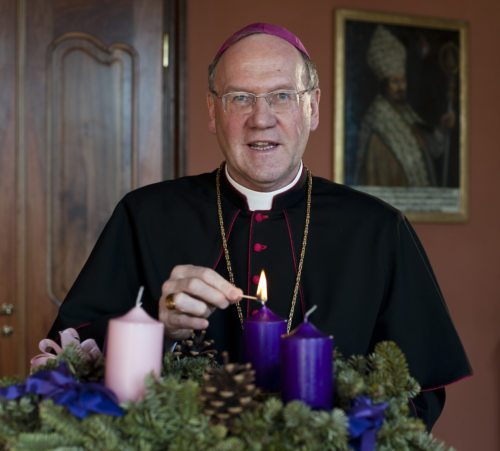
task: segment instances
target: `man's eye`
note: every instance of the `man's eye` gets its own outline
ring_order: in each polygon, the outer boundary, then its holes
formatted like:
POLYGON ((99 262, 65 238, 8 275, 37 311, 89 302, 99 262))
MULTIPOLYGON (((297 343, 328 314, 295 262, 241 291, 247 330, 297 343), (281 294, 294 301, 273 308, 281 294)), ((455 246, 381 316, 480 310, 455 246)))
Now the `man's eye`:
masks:
POLYGON ((251 98, 249 95, 245 94, 238 94, 231 97, 231 103, 238 104, 247 104, 251 103, 251 98))
POLYGON ((273 97, 275 102, 282 103, 286 103, 290 101, 292 97, 290 92, 286 91, 282 91, 274 93, 273 97))

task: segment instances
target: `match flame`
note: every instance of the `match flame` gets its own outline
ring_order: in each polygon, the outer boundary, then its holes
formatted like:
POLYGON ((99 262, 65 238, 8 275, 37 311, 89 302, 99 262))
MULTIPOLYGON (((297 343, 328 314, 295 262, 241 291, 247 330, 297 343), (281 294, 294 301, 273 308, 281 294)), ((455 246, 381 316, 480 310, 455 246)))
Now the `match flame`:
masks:
POLYGON ((268 298, 267 293, 267 283, 266 276, 264 270, 262 270, 260 276, 256 294, 259 299, 262 303, 266 302, 268 298))

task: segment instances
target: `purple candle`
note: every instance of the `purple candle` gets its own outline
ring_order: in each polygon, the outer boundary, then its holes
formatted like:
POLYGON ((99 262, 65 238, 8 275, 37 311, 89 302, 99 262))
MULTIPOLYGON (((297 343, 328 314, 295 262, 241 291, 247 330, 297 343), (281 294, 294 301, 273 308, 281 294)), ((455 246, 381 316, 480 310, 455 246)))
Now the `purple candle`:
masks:
POLYGON ((243 339, 244 341, 244 353, 246 361, 250 362, 255 370, 256 374, 256 385, 267 391, 274 392, 278 392, 280 388, 280 344, 281 336, 286 333, 287 327, 286 320, 278 316, 265 306, 264 303, 267 299, 267 286, 265 276, 262 271, 257 294, 263 303, 261 308, 244 321, 243 339))
POLYGON ((315 409, 331 409, 333 404, 333 337, 323 334, 308 321, 308 316, 315 308, 306 313, 304 322, 287 335, 283 335, 281 339, 282 398, 285 403, 294 400, 300 400, 315 409))

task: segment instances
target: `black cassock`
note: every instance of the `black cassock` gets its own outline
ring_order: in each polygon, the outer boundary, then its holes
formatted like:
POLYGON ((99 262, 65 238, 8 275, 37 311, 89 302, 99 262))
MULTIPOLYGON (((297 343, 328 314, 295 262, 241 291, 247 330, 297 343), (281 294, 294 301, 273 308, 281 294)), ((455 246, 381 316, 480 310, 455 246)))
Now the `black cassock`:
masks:
MULTIPOLYGON (((317 303, 318 308, 310 319, 319 329, 334 336, 335 344, 344 355, 370 353, 377 341, 394 340, 406 354, 411 372, 424 390, 414 401, 417 412, 430 428, 439 415, 444 404, 444 386, 471 373, 468 361, 425 253, 412 227, 400 212, 377 199, 318 177, 314 177, 309 237, 305 256, 301 285, 292 328, 300 322, 305 311, 317 303)), ((51 337, 67 327, 77 327, 82 339, 91 337, 103 344, 108 320, 125 313, 134 306, 139 287, 144 285, 143 308, 157 318, 162 285, 175 265, 190 264, 214 268, 227 279, 228 275, 223 253, 216 207, 215 172, 151 185, 128 193, 117 206, 84 267, 60 309, 59 314, 50 332, 51 337)), ((222 175, 221 182, 223 212, 232 265, 237 285, 249 294, 255 294, 257 275, 265 268, 268 281, 268 307, 284 318, 288 318, 304 229, 307 192, 305 170, 300 180, 292 189, 275 197, 270 211, 249 211, 246 201, 222 175)), ((238 359, 241 342, 241 327, 235 306, 212 314, 208 332, 219 350, 229 350, 232 359, 238 359)), ((259 306, 252 301, 243 301, 244 316, 259 306)))

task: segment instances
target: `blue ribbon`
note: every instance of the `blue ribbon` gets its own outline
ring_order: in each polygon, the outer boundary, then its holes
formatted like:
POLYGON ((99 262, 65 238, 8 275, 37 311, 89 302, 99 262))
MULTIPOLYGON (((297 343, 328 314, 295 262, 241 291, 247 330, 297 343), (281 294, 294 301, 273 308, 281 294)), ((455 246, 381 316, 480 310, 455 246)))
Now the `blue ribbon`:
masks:
POLYGON ((73 377, 65 363, 63 361, 55 370, 45 370, 39 371, 27 378, 24 383, 9 386, 0 389, 0 395, 10 400, 19 398, 29 393, 39 395, 44 399, 52 399, 56 404, 65 406, 73 415, 81 419, 86 417, 91 413, 99 413, 114 416, 120 416, 124 415, 124 411, 118 404, 114 393, 99 383, 83 383, 79 382, 73 377))
POLYGON ((357 451, 371 451, 375 450, 376 440, 376 432, 382 425, 384 418, 384 411, 388 405, 387 403, 372 404, 371 398, 360 396, 354 400, 351 408, 348 412, 349 426, 349 430, 351 438, 350 445, 357 451))

